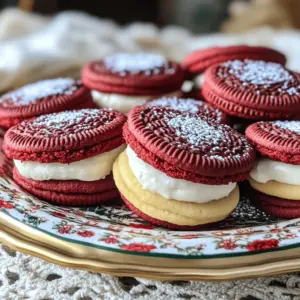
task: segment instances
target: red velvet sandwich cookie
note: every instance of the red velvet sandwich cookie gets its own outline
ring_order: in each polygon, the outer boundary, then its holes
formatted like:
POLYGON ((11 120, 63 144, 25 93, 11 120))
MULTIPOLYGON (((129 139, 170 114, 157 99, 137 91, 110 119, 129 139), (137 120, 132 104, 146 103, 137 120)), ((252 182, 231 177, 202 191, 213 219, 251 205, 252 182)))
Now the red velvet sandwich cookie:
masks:
POLYGON ((291 218, 300 217, 300 138, 300 121, 270 121, 268 122, 258 122, 251 125, 246 129, 246 136, 251 140, 262 157, 258 160, 250 174, 249 181, 251 186, 255 192, 253 198, 254 203, 261 209, 274 216, 285 218, 291 218))
POLYGON ((261 60, 269 62, 275 62, 280 64, 285 65, 286 61, 285 55, 273 49, 264 47, 241 45, 236 46, 214 47, 200 50, 193 52, 186 57, 183 64, 190 77, 194 77, 204 72, 208 68, 216 64, 219 64, 227 61, 234 60, 245 60, 243 59, 261 60))
POLYGON ((117 197, 118 193, 110 174, 114 160, 124 148, 124 141, 122 137, 122 127, 127 119, 124 115, 115 111, 106 109, 85 109, 63 112, 41 116, 33 120, 25 121, 9 129, 5 135, 3 148, 8 157, 14 160, 15 166, 13 177, 18 184, 34 195, 51 202, 64 205, 94 205, 117 197))
POLYGON ((213 119, 218 123, 227 124, 230 122, 226 114, 219 110, 215 108, 211 105, 205 102, 200 100, 196 100, 188 98, 187 99, 175 97, 163 97, 147 101, 146 106, 157 106, 170 107, 177 110, 184 112, 189 112, 195 114, 203 115, 205 117, 213 119))
POLYGON ((179 94, 181 86, 184 80, 184 71, 178 63, 166 60, 163 56, 157 54, 147 53, 138 53, 134 54, 126 53, 120 53, 105 58, 104 60, 91 62, 82 69, 82 80, 85 85, 92 90, 92 94, 95 102, 98 106, 103 107, 112 108, 121 112, 126 113, 135 106, 142 105, 147 100, 157 96, 175 94, 179 94))
POLYGON ((226 113, 232 116, 247 119, 258 120, 295 119, 299 118, 300 112, 300 74, 287 70, 280 64, 261 61, 247 60, 242 61, 237 60, 226 62, 222 64, 214 66, 208 69, 205 74, 205 80, 202 89, 203 96, 207 101, 226 113))
POLYGON ((131 110, 128 117, 128 121, 123 129, 124 137, 128 145, 126 150, 118 158, 114 164, 113 171, 115 182, 123 198, 130 208, 134 210, 136 214, 152 223, 174 229, 186 229, 223 220, 236 206, 239 199, 239 191, 236 183, 247 178, 255 159, 255 151, 246 139, 227 125, 220 124, 213 120, 200 115, 184 112, 167 107, 149 106, 141 106, 131 110))
POLYGON ((70 78, 57 78, 53 79, 45 80, 30 84, 3 95, 0 98, 0 127, 7 128, 14 126, 24 120, 39 116, 40 115, 67 110, 86 108, 93 108, 95 107, 89 90, 85 87, 81 83, 70 78))

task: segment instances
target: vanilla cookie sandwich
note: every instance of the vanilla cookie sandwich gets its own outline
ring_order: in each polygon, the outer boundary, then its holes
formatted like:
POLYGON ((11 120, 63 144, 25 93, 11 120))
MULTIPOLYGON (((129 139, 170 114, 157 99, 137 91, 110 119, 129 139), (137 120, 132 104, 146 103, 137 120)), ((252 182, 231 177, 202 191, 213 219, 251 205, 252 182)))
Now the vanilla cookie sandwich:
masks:
POLYGON ((80 82, 70 78, 55 78, 57 79, 52 79, 40 81, 25 86, 5 94, 0 97, 0 127, 9 128, 21 122, 21 121, 42 115, 61 111, 86 108, 94 108, 96 107, 92 100, 90 90, 87 88, 80 82))
POLYGON ((275 217, 289 218, 296 218, 300 217, 300 121, 274 121, 270 122, 258 122, 251 125, 246 129, 246 135, 253 143, 261 156, 258 160, 250 174, 249 181, 252 188, 253 188, 252 199, 255 205, 262 210, 275 217))
POLYGON ((120 53, 105 58, 104 60, 91 62, 82 69, 82 80, 85 85, 92 90, 92 95, 95 102, 99 107, 111 108, 126 114, 133 107, 144 104, 147 100, 157 96, 168 95, 179 95, 182 84, 184 80, 184 72, 180 64, 168 60, 159 54, 147 53, 138 53, 134 54, 126 53, 120 53))
POLYGON ((131 110, 123 130, 124 137, 128 146, 125 151, 121 153, 114 164, 113 171, 114 179, 123 199, 130 209, 142 218, 154 224, 175 229, 191 229, 202 225, 219 221, 225 218, 235 209, 239 200, 239 191, 237 182, 247 178, 255 160, 255 151, 246 139, 227 125, 223 125, 205 117, 176 110, 166 107, 154 107, 141 106, 131 110))
POLYGON ((69 111, 40 116, 33 120, 23 122, 9 129, 5 134, 3 147, 6 154, 9 158, 13 159, 15 164, 13 178, 19 185, 32 194, 51 202, 63 205, 86 206, 98 204, 115 198, 119 195, 114 183, 111 173, 113 163, 119 153, 123 151, 125 146, 122 136, 122 127, 126 120, 126 116, 116 111, 104 109, 84 109, 75 111, 69 111))

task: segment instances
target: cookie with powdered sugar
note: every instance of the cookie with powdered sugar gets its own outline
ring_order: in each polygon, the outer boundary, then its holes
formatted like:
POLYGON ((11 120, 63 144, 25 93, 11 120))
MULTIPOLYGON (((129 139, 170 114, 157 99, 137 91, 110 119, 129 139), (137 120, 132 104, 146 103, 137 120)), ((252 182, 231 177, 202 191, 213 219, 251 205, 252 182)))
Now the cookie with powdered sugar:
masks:
POLYGON ((291 71, 276 63, 254 60, 233 60, 211 67, 205 72, 204 79, 204 83, 202 87, 202 92, 204 97, 207 101, 231 116, 252 120, 267 120, 290 119, 295 119, 299 118, 300 108, 300 74, 291 71))
POLYGON ((208 48, 195 51, 191 53, 185 58, 183 63, 190 77, 194 77, 199 74, 203 73, 206 69, 216 64, 219 64, 231 60, 241 60, 245 59, 260 60, 279 63, 285 66, 286 60, 285 55, 273 49, 265 47, 252 46, 242 45, 235 45, 237 46, 216 47, 208 48))
POLYGON ((170 107, 152 106, 143 105, 132 109, 128 115, 128 120, 123 129, 123 135, 127 144, 127 148, 118 158, 114 164, 114 178, 122 198, 131 210, 141 217, 157 225, 175 229, 189 229, 220 221, 230 214, 237 205, 239 198, 237 182, 247 178, 255 160, 255 151, 246 138, 227 125, 221 124, 212 119, 184 110, 176 110, 170 107))
POLYGON ((86 108, 92 108, 96 107, 93 103, 90 91, 79 82, 70 78, 58 78, 54 79, 45 80, 30 84, 5 94, 0 97, 0 126, 4 128, 8 128, 17 124, 26 119, 32 118, 41 115, 66 110, 86 108))
POLYGON ((109 56, 100 61, 95 61, 88 64, 83 68, 81 77, 84 84, 91 89, 94 101, 100 107, 111 108, 127 114, 133 107, 144 104, 148 100, 154 97, 170 95, 179 95, 181 92, 181 87, 183 83, 185 74, 183 69, 180 64, 168 60, 159 54, 142 52, 140 53, 121 53, 109 56))
POLYGON ((13 176, 14 180, 22 187, 34 195, 51 202, 64 205, 94 205, 118 197, 118 192, 115 187, 111 173, 113 162, 118 155, 125 147, 122 135, 122 129, 127 117, 118 112, 107 109, 84 109, 44 115, 32 120, 24 121, 8 130, 5 135, 3 148, 7 156, 14 160, 15 166, 13 176))
POLYGON ((250 173, 249 181, 253 191, 252 200, 257 207, 273 216, 285 218, 293 218, 300 217, 300 150, 300 121, 270 121, 266 122, 258 122, 251 125, 246 129, 246 135, 261 156, 250 173))

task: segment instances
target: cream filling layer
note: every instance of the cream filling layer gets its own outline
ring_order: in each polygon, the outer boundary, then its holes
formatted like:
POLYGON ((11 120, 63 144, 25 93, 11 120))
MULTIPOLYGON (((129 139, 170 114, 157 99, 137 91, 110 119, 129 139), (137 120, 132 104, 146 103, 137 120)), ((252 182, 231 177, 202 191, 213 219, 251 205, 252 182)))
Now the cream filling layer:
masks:
POLYGON ((223 198, 229 195, 232 190, 236 187, 236 183, 230 183, 227 185, 209 185, 191 182, 181 179, 170 178, 169 176, 140 159, 134 151, 127 145, 126 151, 130 168, 140 184, 142 185, 143 189, 149 190, 162 196, 165 198, 188 202, 203 203, 223 198))
MULTIPOLYGON (((119 94, 103 93, 99 91, 93 90, 91 92, 94 102, 100 107, 107 108, 111 108, 120 112, 124 113, 128 113, 132 108, 136 106, 143 105, 146 101, 155 97, 157 96, 145 95, 146 96, 126 95, 119 94)), ((171 97, 178 96, 180 95, 180 91, 176 91, 168 94, 158 96, 160 97, 162 96, 171 97)))
POLYGON ((196 86, 197 88, 201 88, 202 84, 203 86, 204 80, 204 75, 203 73, 198 75, 194 78, 195 87, 196 86))
POLYGON ((269 181, 274 180, 278 182, 283 183, 294 185, 300 185, 300 165, 289 164, 273 160, 266 158, 260 158, 256 163, 249 176, 256 181, 261 183, 265 183, 269 181))
POLYGON ((15 166, 19 172, 23 177, 39 181, 54 180, 69 180, 92 181, 103 179, 111 173, 112 167, 115 160, 120 153, 125 149, 125 145, 118 146, 119 147, 107 152, 102 153, 98 155, 68 164, 56 163, 42 163, 30 161, 21 162, 20 160, 14 160, 15 166))

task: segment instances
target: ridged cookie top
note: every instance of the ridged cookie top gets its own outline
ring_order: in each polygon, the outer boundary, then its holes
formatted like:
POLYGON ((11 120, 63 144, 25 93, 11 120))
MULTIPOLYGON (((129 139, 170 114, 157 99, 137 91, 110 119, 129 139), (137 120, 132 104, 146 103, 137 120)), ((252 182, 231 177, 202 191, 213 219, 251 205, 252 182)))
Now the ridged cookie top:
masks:
POLYGON ((0 117, 7 118, 23 117, 24 118, 57 111, 75 107, 88 101, 91 100, 90 92, 83 86, 81 82, 68 78, 57 78, 55 79, 43 80, 25 86, 5 94, 0 97, 0 117))
POLYGON ((98 90, 105 93, 112 93, 134 95, 155 95, 167 93, 180 89, 184 79, 184 72, 181 66, 175 62, 169 61, 162 56, 157 54, 143 52, 134 54, 128 53, 121 53, 106 57, 104 60, 96 61, 90 63, 85 66, 82 71, 82 80, 86 86, 91 89, 98 90))
POLYGON ((245 137, 241 135, 228 126, 219 124, 213 120, 197 115, 188 113, 184 113, 169 108, 155 107, 139 107, 132 110, 129 115, 128 124, 128 128, 140 144, 151 152, 155 154, 161 159, 184 170, 193 171, 200 174, 211 174, 218 172, 228 175, 241 173, 250 170, 255 158, 255 152, 245 137))
POLYGON ((163 97, 151 100, 146 103, 147 106, 158 106, 167 107, 184 112, 189 112, 194 114, 198 114, 215 120, 219 123, 224 123, 224 124, 228 123, 228 119, 225 113, 214 107, 206 102, 199 100, 190 99, 186 99, 175 97, 163 97))
POLYGON ((273 49, 265 47, 250 46, 244 45, 236 45, 238 46, 215 47, 199 50, 192 53, 188 55, 185 59, 183 63, 189 73, 194 76, 205 71, 208 67, 231 60, 238 59, 242 60, 245 59, 261 60, 280 63, 280 64, 285 65, 286 61, 286 57, 281 53, 273 49))
POLYGON ((258 122, 251 125, 246 129, 246 135, 255 145, 259 153, 264 156, 269 157, 275 160, 293 164, 300 164, 300 121, 270 121, 268 122, 258 122))
MULTIPOLYGON (((107 141, 112 140, 116 137, 121 137, 122 127, 126 120, 126 116, 118 112, 107 109, 84 109, 75 111, 68 111, 41 116, 31 121, 25 121, 16 126, 12 127, 5 135, 5 143, 4 148, 11 157, 17 159, 22 157, 22 151, 28 154, 33 153, 41 153, 43 152, 50 153, 62 151, 67 152, 78 150, 82 150, 85 148, 100 144, 104 145, 107 141)), ((116 147, 122 143, 120 138, 119 144, 113 146, 116 147)))
POLYGON ((204 89, 209 90, 218 97, 225 99, 244 106, 271 112, 292 112, 295 114, 300 108, 300 74, 290 71, 279 64, 270 62, 249 60, 236 60, 226 62, 220 65, 208 69, 205 74, 204 89))

